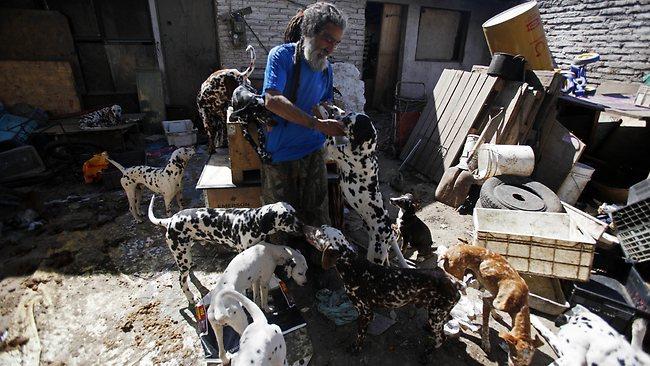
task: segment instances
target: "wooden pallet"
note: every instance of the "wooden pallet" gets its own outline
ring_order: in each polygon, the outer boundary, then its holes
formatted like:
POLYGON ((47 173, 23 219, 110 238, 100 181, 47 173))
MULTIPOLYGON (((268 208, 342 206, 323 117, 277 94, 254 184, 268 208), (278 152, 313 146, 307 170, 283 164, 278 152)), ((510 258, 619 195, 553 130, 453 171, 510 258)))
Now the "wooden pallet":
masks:
POLYGON ((502 80, 482 73, 445 69, 434 89, 433 98, 426 106, 402 153, 401 159, 406 158, 418 141, 422 141, 411 159, 407 164, 434 181, 438 183, 444 171, 455 163, 462 150, 466 137, 470 130, 477 127, 481 119, 486 116, 487 108, 490 102, 495 96, 502 85, 502 80))

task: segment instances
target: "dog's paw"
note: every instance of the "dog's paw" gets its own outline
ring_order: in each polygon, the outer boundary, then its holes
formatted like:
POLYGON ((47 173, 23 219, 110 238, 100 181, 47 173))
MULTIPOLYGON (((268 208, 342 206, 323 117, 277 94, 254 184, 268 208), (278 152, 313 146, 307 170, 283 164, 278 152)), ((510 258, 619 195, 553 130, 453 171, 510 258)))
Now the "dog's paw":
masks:
POLYGON ((231 357, 227 355, 226 356, 220 357, 220 358, 222 365, 229 365, 231 360, 231 357))

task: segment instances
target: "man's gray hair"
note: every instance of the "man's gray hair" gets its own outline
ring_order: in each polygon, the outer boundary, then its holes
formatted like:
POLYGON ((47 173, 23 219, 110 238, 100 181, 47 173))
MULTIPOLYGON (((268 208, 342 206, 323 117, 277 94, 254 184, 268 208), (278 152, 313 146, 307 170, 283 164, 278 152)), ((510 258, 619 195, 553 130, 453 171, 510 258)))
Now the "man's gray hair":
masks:
POLYGON ((301 29, 302 36, 309 37, 313 37, 319 34, 329 22, 345 30, 347 21, 345 17, 339 9, 331 3, 323 2, 318 2, 308 6, 304 11, 304 15, 302 20, 301 29))

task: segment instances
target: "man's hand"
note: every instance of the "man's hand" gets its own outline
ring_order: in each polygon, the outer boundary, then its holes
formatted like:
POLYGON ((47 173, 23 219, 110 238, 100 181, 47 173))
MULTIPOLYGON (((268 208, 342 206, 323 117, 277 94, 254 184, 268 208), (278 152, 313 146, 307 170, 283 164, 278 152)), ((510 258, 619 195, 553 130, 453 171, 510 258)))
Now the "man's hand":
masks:
POLYGON ((322 132, 324 134, 330 136, 341 136, 345 135, 345 131, 344 124, 338 120, 332 119, 318 119, 314 127, 318 131, 322 132))

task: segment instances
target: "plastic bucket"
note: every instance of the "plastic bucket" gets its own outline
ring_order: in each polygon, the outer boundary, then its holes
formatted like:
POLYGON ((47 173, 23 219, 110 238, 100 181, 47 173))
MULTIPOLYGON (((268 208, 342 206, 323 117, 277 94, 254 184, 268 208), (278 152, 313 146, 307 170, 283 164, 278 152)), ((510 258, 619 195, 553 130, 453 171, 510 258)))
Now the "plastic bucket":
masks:
POLYGON ((473 168, 468 166, 473 164, 468 163, 468 156, 470 151, 471 151, 479 137, 478 135, 472 134, 468 134, 466 140, 461 157, 460 156, 458 167, 465 170, 473 170, 473 168))
POLYGON ((533 173, 535 160, 534 153, 530 146, 484 144, 478 149, 478 172, 474 175, 478 179, 484 179, 495 176, 502 175, 529 176, 533 173))
POLYGON ((595 169, 585 164, 577 163, 572 168, 572 169, 561 185, 557 193, 559 199, 573 206, 577 201, 588 182, 590 181, 595 169))
POLYGON ((487 20, 482 26, 491 54, 498 52, 508 53, 514 55, 522 55, 528 62, 527 66, 534 70, 553 70, 553 62, 542 23, 537 2, 531 1, 511 8, 487 20))

